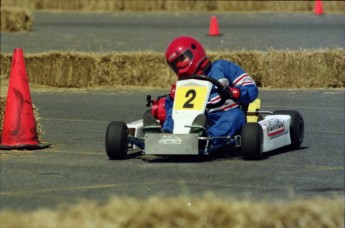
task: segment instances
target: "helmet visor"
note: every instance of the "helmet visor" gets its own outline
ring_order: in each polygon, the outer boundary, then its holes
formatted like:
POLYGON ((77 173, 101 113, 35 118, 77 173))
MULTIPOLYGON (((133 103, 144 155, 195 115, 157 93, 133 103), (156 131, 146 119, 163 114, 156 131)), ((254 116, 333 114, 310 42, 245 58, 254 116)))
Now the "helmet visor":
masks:
POLYGON ((185 71, 186 67, 188 70, 188 67, 191 63, 193 59, 193 53, 188 49, 181 54, 173 61, 168 63, 172 69, 173 69, 176 74, 181 73, 181 71, 185 71))

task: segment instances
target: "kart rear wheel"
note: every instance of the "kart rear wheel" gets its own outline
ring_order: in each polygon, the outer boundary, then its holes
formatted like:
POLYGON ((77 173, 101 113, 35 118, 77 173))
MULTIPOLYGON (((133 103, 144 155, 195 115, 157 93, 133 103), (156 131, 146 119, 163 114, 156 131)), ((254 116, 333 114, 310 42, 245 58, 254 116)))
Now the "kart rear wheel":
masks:
POLYGON ((289 148, 294 150, 295 149, 299 148, 303 141, 304 137, 304 121, 302 116, 298 111, 288 110, 276 110, 278 111, 274 111, 273 114, 289 115, 291 116, 290 129, 291 144, 290 144, 289 148))
POLYGON ((105 145, 106 149, 106 153, 108 156, 110 160, 118 160, 123 159, 126 157, 128 150, 128 129, 127 125, 123 122, 119 121, 111 121, 107 127, 106 132, 105 145))
POLYGON ((260 159, 262 152, 261 146, 263 139, 263 130, 260 124, 256 123, 248 123, 242 128, 241 137, 241 152, 244 160, 256 160, 260 159))

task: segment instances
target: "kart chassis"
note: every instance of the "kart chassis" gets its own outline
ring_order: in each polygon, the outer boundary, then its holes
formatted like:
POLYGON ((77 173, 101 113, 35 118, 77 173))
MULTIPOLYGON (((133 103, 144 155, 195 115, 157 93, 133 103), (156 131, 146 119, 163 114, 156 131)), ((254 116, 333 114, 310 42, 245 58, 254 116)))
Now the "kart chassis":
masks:
MULTIPOLYGON (((202 76, 193 76, 181 83, 177 82, 176 92, 178 96, 179 88, 184 88, 179 91, 186 91, 183 86, 187 86, 195 87, 197 91, 202 89, 206 94, 203 98, 203 103, 200 104, 200 110, 187 110, 185 113, 183 108, 178 109, 173 115, 180 124, 175 128, 173 133, 148 133, 144 134, 143 120, 138 120, 127 124, 120 121, 114 121, 109 124, 106 131, 106 153, 110 159, 123 159, 126 157, 128 150, 141 150, 143 154, 157 155, 161 156, 170 155, 208 155, 224 147, 231 147, 240 148, 243 158, 247 160, 259 159, 263 153, 287 146, 293 149, 297 149, 303 141, 304 137, 304 122, 302 117, 299 112, 290 110, 264 111, 260 111, 260 100, 258 99, 249 105, 248 110, 245 111, 247 118, 254 117, 256 119, 246 123, 239 134, 232 137, 225 136, 213 137, 200 136, 195 133, 189 133, 191 128, 195 126, 189 121, 199 114, 204 112, 207 106, 208 95, 213 85, 220 89, 222 85, 217 81, 208 77, 202 76), (214 145, 210 142, 221 139, 224 142, 214 145)), ((228 98, 222 98, 216 105, 221 105, 228 98)))

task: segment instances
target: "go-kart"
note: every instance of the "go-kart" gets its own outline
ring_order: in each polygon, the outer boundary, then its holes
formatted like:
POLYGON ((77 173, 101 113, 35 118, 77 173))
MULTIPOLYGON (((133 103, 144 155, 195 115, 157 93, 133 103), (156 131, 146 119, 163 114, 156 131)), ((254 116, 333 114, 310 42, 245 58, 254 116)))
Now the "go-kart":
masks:
MULTIPOLYGON (((178 80, 176 84, 175 101, 173 107, 172 117, 174 121, 173 133, 145 133, 142 119, 127 124, 120 121, 114 121, 110 122, 106 130, 105 145, 107 157, 111 160, 125 159, 129 150, 138 150, 145 154, 162 156, 181 155, 209 155, 221 148, 230 147, 240 148, 241 154, 244 160, 255 160, 260 159, 263 153, 275 150, 284 147, 289 147, 291 150, 299 148, 303 141, 304 137, 304 122, 300 112, 291 110, 265 111, 260 111, 260 98, 248 105, 241 108, 245 113, 247 118, 247 122, 238 134, 232 137, 224 136, 212 137, 200 135, 196 133, 190 133, 192 127, 199 127, 192 124, 194 120, 198 115, 205 113, 205 110, 217 107, 223 104, 227 98, 222 91, 223 85, 218 81, 210 77, 194 75, 185 79, 178 80), (212 88, 216 89, 221 98, 219 102, 215 104, 208 104, 208 99, 212 88), (214 145, 210 142, 217 139, 222 141, 222 143, 214 145)), ((149 95, 146 102, 148 107, 153 103, 162 105, 159 99, 152 101, 149 95)))

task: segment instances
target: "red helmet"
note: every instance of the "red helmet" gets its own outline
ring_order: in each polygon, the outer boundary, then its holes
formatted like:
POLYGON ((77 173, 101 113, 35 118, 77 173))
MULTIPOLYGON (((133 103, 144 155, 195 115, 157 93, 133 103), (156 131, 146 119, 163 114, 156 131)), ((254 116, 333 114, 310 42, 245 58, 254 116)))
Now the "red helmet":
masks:
POLYGON ((194 74, 202 74, 202 71, 205 67, 209 61, 207 57, 204 49, 200 42, 192 37, 186 36, 181 36, 174 39, 169 45, 166 50, 165 56, 167 62, 177 75, 179 77, 185 77, 190 76, 194 74))

